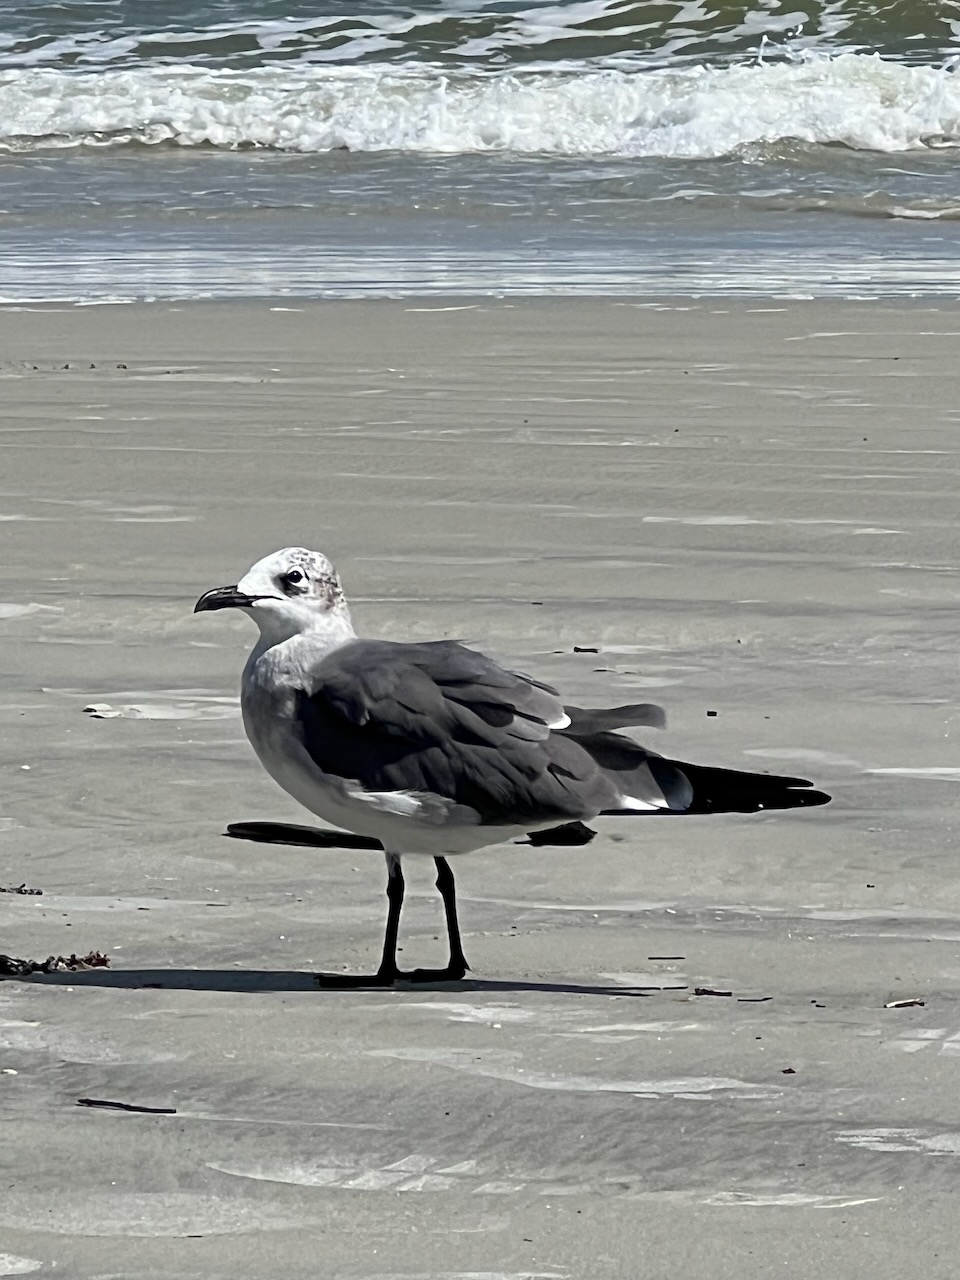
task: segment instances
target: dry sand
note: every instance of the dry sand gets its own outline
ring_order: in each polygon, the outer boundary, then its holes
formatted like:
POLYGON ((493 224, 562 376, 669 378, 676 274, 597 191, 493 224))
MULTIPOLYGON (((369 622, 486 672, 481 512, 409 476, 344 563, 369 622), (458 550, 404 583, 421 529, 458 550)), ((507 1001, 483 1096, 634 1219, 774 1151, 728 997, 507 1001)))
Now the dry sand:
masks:
MULTIPOLYGON (((649 305, 555 300, 442 307, 406 302, 11 310, 0 313, 0 637, 0 884, 41 887, 43 897, 0 896, 0 951, 22 956, 105 950, 111 970, 0 985, 0 1272, 75 1279, 540 1278, 953 1277, 960 1126, 960 881, 957 876, 958 318, 955 308, 818 303, 649 305), (604 823, 586 850, 503 846, 457 863, 466 947, 476 978, 451 989, 337 993, 311 989, 310 969, 371 966, 381 941, 383 866, 378 853, 284 848, 223 838, 231 820, 310 820, 262 773, 242 735, 235 693, 253 630, 245 618, 191 616, 194 599, 275 546, 315 545, 338 561, 365 633, 404 638, 463 636, 559 685, 572 700, 663 701, 672 719, 654 745, 683 759, 806 773, 837 797, 810 813, 604 823), (126 1114, 77 1106, 82 1096, 177 1110, 175 1115, 126 1114), (121 713, 101 720, 83 714, 91 702, 121 713)), ((441 961, 440 912, 427 862, 413 866, 403 942, 408 963, 441 961)))

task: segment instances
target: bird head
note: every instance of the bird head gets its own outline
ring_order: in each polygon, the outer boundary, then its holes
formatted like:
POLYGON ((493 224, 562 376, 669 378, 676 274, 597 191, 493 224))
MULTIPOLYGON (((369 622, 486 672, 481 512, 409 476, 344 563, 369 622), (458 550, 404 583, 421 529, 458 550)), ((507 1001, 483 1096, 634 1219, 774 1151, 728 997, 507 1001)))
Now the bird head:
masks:
POLYGON ((265 639, 274 644, 306 631, 345 629, 350 634, 349 613, 338 575, 330 561, 320 553, 302 548, 285 548, 262 559, 252 566, 236 585, 215 588, 204 593, 195 605, 194 613, 229 608, 239 608, 254 619, 265 639))

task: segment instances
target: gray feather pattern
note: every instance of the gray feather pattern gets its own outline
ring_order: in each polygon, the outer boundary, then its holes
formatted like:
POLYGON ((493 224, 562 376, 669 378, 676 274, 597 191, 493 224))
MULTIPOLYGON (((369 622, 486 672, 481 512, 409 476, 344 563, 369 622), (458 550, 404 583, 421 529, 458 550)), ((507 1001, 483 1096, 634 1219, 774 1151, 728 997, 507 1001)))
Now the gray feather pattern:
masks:
POLYGON ((573 738, 551 732, 549 725, 564 718, 560 698, 552 688, 500 667, 484 656, 451 641, 411 644, 358 639, 335 650, 316 666, 310 688, 302 691, 298 708, 298 723, 306 749, 322 772, 354 781, 367 791, 395 790, 443 797, 449 804, 474 808, 482 822, 500 826, 588 817, 618 802, 618 789, 573 738))

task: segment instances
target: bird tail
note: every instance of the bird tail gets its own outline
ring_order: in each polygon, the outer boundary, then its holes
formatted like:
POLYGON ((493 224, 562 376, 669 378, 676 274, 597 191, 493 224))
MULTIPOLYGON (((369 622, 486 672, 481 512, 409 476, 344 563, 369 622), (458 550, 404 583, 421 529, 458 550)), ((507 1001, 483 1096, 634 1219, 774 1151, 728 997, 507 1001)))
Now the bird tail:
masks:
POLYGON ((828 803, 831 797, 804 778, 734 770, 668 759, 617 733, 602 732, 570 735, 595 761, 609 781, 613 782, 622 798, 619 807, 601 810, 606 816, 644 812, 689 813, 754 812, 763 810, 818 806, 828 803))
MULTIPOLYGON (((689 784, 690 796, 685 806, 675 808, 671 804, 665 811, 698 814, 733 812, 741 813, 821 806, 830 802, 831 796, 815 787, 810 780, 799 777, 742 771, 664 759, 655 763, 654 774, 679 775, 689 784)), ((678 778, 666 791, 677 791, 678 778)), ((630 810, 619 809, 607 812, 623 814, 630 810)))

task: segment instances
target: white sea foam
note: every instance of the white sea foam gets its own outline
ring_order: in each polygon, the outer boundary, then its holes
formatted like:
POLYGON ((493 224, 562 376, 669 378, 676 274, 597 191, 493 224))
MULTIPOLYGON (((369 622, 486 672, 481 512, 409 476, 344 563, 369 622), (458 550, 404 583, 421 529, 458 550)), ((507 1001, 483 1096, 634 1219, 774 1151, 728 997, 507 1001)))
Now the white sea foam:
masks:
POLYGON ((426 66, 263 68, 247 72, 214 71, 194 66, 94 72, 29 69, 0 74, 0 147, 19 151, 54 146, 176 143, 183 146, 258 147, 297 151, 503 152, 581 155, 708 157, 730 154, 739 148, 790 139, 883 152, 960 145, 960 80, 946 69, 890 62, 873 55, 811 55, 796 62, 644 71, 564 69, 547 72, 452 72, 426 66))

